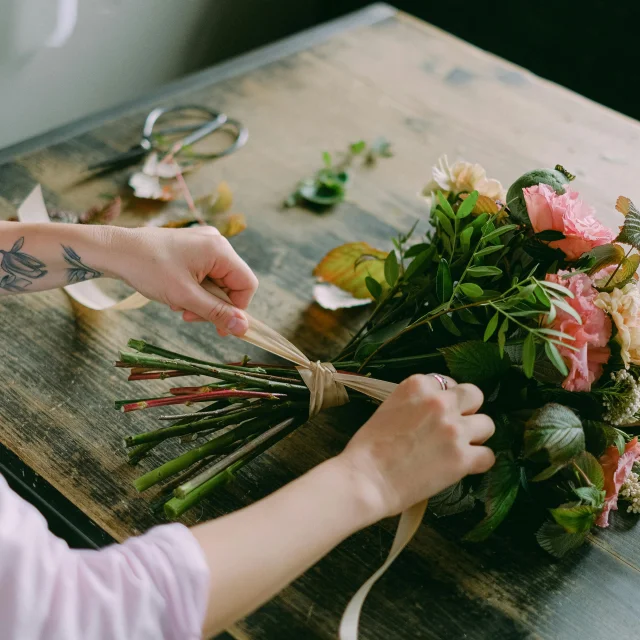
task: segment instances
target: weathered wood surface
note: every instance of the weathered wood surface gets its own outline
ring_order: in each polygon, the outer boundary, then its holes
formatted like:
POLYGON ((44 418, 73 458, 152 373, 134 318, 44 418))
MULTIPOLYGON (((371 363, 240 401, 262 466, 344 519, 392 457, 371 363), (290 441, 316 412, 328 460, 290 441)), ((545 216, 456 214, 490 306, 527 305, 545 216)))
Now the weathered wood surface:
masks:
MULTIPOLYGON (((206 166, 188 179, 195 196, 207 193, 223 178, 235 189, 237 210, 247 213, 249 228, 232 242, 258 274, 261 284, 252 312, 292 339, 310 356, 321 357, 336 351, 362 317, 361 312, 328 313, 311 303, 312 268, 329 248, 346 241, 364 240, 385 249, 394 230, 405 230, 427 210, 416 194, 428 178, 431 166, 442 152, 478 161, 506 184, 526 169, 560 163, 578 175, 576 185, 608 224, 620 223, 612 207, 618 194, 632 195, 640 165, 637 149, 640 127, 637 123, 546 82, 401 13, 373 25, 340 32, 327 41, 261 66, 244 65, 242 73, 207 86, 202 80, 165 101, 200 103, 221 109, 248 124, 252 139, 242 152, 206 166), (298 180, 318 168, 320 150, 341 150, 348 142, 383 135, 392 140, 396 155, 374 169, 358 171, 347 203, 322 217, 298 209, 283 211, 279 205, 298 180)), ((140 337, 195 354, 236 360, 245 350, 239 342, 220 340, 209 326, 182 324, 173 313, 155 304, 131 313, 92 313, 75 307, 61 291, 2 299, 3 342, 0 440, 118 540, 160 523, 130 484, 139 471, 124 464, 123 435, 152 426, 154 417, 140 413, 121 415, 112 410, 112 399, 138 396, 138 388, 110 364, 129 337, 140 337)), ((505 529, 483 546, 462 545, 458 540, 467 523, 461 519, 428 520, 411 545, 372 593, 363 615, 362 636, 365 640, 417 638, 637 638, 636 604, 640 578, 640 536, 633 519, 618 515, 611 530, 598 533, 589 545, 562 562, 552 560, 515 527, 505 529)), ((229 631, 238 640, 335 638, 339 615, 354 591, 382 560, 390 543, 394 522, 385 522, 348 540, 273 601, 229 631)), ((135 142, 146 111, 141 107, 80 135, 0 166, 0 214, 8 217, 36 183, 41 183, 49 206, 80 210, 95 204, 103 193, 116 193, 126 184, 127 171, 92 181, 79 181, 83 167, 135 142)), ((260 498, 342 448, 358 421, 346 409, 342 417, 319 417, 242 472, 238 480, 183 520, 188 523, 224 514, 260 498)), ((172 452, 167 445, 152 460, 156 464, 172 452)), ((149 215, 130 211, 139 222, 149 215)))

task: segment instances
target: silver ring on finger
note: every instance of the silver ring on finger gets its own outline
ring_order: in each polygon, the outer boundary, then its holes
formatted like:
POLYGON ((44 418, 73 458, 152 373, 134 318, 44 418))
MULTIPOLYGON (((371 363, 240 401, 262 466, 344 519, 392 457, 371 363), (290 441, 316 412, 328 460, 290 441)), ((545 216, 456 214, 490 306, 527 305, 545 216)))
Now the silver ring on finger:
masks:
POLYGON ((440 385, 442 391, 446 391, 448 388, 448 383, 447 379, 443 376, 437 373, 429 373, 431 374, 426 374, 436 379, 440 385))

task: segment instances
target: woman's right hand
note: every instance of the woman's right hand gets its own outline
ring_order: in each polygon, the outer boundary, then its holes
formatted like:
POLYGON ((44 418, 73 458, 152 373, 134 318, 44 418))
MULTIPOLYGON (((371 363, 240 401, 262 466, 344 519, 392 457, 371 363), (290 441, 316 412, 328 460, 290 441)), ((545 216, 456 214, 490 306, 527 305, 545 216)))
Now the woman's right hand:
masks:
POLYGON ((370 507, 372 521, 397 514, 417 503, 438 493, 467 475, 486 472, 495 462, 494 453, 487 447, 482 445, 494 432, 494 423, 488 415, 476 414, 483 401, 483 394, 475 385, 457 384, 447 377, 448 389, 444 391, 435 376, 416 375, 404 380, 363 427, 359 430, 336 460, 347 466, 358 483, 361 496, 370 507))

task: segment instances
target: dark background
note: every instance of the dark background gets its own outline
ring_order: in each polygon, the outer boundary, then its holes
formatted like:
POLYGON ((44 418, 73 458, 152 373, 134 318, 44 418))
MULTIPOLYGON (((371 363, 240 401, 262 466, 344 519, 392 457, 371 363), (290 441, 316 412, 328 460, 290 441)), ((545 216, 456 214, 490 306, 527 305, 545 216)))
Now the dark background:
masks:
MULTIPOLYGON (((533 72, 625 114, 640 120, 640 92, 638 88, 640 53, 640 3, 627 0, 615 1, 593 0, 557 0, 536 2, 516 0, 495 0, 488 2, 465 0, 398 0, 389 3, 477 46, 524 67, 533 72)), ((367 0, 325 0, 308 4, 298 11, 289 7, 285 10, 279 1, 267 0, 277 24, 269 35, 262 29, 248 29, 244 18, 238 30, 240 36, 225 54, 231 55, 303 29, 368 5, 367 0)))

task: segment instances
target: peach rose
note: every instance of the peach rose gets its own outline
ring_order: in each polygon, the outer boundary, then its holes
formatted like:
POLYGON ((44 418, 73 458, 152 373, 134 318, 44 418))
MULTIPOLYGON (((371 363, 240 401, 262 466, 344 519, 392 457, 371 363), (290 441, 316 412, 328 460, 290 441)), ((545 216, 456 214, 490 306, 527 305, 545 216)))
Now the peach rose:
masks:
POLYGON ((620 345, 622 358, 627 369, 630 364, 640 365, 640 291, 636 283, 628 283, 622 289, 616 288, 610 293, 602 292, 596 297, 595 305, 610 314, 617 328, 617 334, 615 339, 620 345))
POLYGON ((628 477, 632 469, 633 465, 640 457, 640 444, 637 437, 626 444, 624 454, 620 455, 617 446, 609 446, 599 460, 604 472, 605 501, 603 510, 600 514, 596 522, 599 527, 607 527, 610 510, 617 510, 617 502, 620 489, 628 477))
POLYGON ((554 230, 559 231, 566 235, 564 239, 549 242, 550 247, 559 248, 564 252, 568 260, 576 260, 584 253, 597 246, 612 242, 614 238, 614 233, 598 221, 594 215, 594 210, 581 200, 578 193, 567 188, 564 194, 558 195, 553 188, 545 184, 539 184, 523 190, 528 213, 533 229, 537 233, 546 230, 554 230))
POLYGON ((574 299, 568 297, 564 300, 575 309, 582 320, 582 324, 578 323, 574 317, 560 308, 551 327, 576 338, 567 343, 578 350, 565 347, 557 347, 570 372, 561 386, 570 391, 589 391, 593 383, 599 379, 602 374, 603 366, 608 361, 610 354, 608 343, 611 337, 612 329, 611 319, 604 311, 596 306, 595 302, 598 292, 592 285, 591 279, 583 273, 577 273, 569 278, 560 278, 569 272, 561 271, 556 274, 548 274, 545 280, 566 286, 574 295, 574 299))

